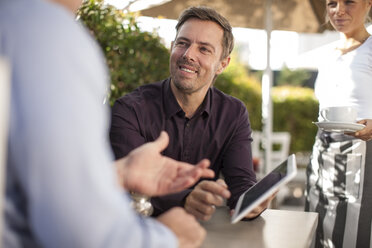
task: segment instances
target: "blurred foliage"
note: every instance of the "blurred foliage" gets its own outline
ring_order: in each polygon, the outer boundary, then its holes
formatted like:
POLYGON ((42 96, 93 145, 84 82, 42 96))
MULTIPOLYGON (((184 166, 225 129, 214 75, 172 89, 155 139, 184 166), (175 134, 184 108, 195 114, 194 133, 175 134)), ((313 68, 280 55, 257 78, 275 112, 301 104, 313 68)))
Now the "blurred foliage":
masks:
POLYGON ((215 83, 215 87, 219 89, 227 94, 231 95, 243 101, 246 106, 248 111, 252 129, 257 130, 262 130, 262 124, 261 120, 262 112, 261 104, 262 100, 261 91, 261 87, 260 82, 253 77, 249 76, 246 69, 235 54, 232 54, 232 58, 229 65, 222 74, 218 76, 215 83))
POLYGON ((273 121, 274 119, 273 127, 274 131, 288 131, 291 135, 291 152, 311 151, 317 130, 317 126, 311 122, 318 120, 317 119, 318 115, 318 102, 312 89, 292 86, 279 86, 273 88, 272 94, 273 96, 273 121))
MULTIPOLYGON (((282 86, 278 87, 274 87, 272 91, 273 101, 273 131, 288 131, 291 135, 291 143, 290 152, 296 152, 311 151, 317 128, 312 122, 317 120, 318 107, 318 103, 315 97, 312 89, 292 86, 282 86)), ((246 68, 237 60, 235 55, 233 54, 229 67, 216 79, 215 86, 226 93, 235 97, 243 101, 248 110, 253 131, 254 130, 262 130, 262 94, 261 85, 257 78, 248 74, 246 68)))
POLYGON ((310 72, 306 70, 302 69, 298 69, 292 70, 285 66, 284 66, 280 72, 278 77, 277 84, 279 86, 287 85, 296 86, 301 86, 305 84, 305 83, 311 76, 310 72))
POLYGON ((100 45, 105 55, 110 72, 111 80, 111 88, 110 103, 112 104, 116 99, 142 85, 164 79, 169 76, 169 70, 168 66, 169 56, 169 51, 163 44, 158 36, 154 33, 143 32, 138 27, 135 14, 131 13, 124 13, 112 6, 103 3, 103 0, 85 0, 78 13, 78 18, 89 28, 100 45))

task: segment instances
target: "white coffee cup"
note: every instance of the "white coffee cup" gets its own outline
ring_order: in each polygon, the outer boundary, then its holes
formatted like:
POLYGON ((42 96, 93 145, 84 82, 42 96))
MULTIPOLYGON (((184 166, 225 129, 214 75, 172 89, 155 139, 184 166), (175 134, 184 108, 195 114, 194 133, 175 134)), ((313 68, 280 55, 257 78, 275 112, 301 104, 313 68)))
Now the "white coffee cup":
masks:
POLYGON ((329 107, 325 108, 320 111, 320 114, 324 121, 331 122, 338 122, 351 123, 355 123, 357 118, 357 110, 354 108, 350 106, 339 106, 335 107, 329 107))

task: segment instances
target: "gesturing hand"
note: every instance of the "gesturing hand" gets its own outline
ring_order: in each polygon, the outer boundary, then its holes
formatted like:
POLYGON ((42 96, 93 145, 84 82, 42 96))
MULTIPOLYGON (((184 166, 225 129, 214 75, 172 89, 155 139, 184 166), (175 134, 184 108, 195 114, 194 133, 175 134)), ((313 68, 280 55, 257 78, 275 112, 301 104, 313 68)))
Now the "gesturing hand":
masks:
POLYGON ((230 197, 231 193, 228 191, 226 183, 220 178, 217 182, 213 181, 208 181, 206 180, 199 183, 190 194, 186 197, 185 206, 185 210, 196 217, 197 219, 207 221, 205 220, 209 220, 215 211, 215 206, 221 206, 224 200, 230 197))
POLYGON ((169 142, 169 138, 166 132, 162 131, 158 139, 153 142, 146 143, 131 152, 124 158, 116 161, 115 164, 119 177, 119 181, 123 187, 129 190, 148 195, 149 196, 158 196, 177 192, 187 188, 196 183, 201 177, 210 178, 214 178, 214 173, 212 170, 208 169, 210 162, 205 159, 194 165, 188 163, 176 161, 176 160, 163 156, 161 153, 167 146, 169 142))

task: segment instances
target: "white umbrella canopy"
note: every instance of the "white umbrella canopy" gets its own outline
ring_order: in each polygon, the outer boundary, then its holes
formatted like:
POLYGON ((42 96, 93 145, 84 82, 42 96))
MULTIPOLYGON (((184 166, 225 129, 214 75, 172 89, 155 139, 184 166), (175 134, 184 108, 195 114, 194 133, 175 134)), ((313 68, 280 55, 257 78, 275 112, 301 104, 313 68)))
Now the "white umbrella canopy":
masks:
POLYGON ((326 29, 330 29, 330 25, 326 25, 325 16, 325 0, 215 0, 211 1, 205 0, 172 0, 159 5, 147 8, 140 11, 141 16, 158 17, 169 19, 177 19, 183 10, 192 6, 207 6, 213 8, 229 20, 230 24, 234 27, 253 28, 266 30, 267 34, 267 49, 266 68, 262 80, 262 114, 265 156, 264 157, 264 172, 266 173, 271 167, 272 140, 272 105, 271 90, 273 82, 273 74, 270 65, 270 39, 272 30, 282 30, 299 32, 304 33, 315 33, 324 31, 326 29))

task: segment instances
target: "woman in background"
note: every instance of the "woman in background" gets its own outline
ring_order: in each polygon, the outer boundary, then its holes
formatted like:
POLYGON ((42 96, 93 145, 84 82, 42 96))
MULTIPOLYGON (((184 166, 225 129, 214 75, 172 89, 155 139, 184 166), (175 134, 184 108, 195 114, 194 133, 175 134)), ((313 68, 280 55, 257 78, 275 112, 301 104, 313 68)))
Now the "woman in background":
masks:
MULTIPOLYGON (((310 162, 307 170, 306 211, 315 211, 319 213, 319 219, 315 242, 315 247, 372 247, 371 230, 372 208, 372 140, 372 89, 372 39, 366 29, 365 23, 371 8, 372 0, 326 0, 327 15, 332 25, 340 34, 340 39, 324 47, 323 57, 319 66, 319 72, 315 87, 315 93, 319 101, 319 109, 334 106, 352 106, 358 111, 357 122, 366 125, 364 129, 347 135, 342 133, 319 131, 316 137, 310 162)), ((321 116, 318 121, 323 121, 321 116)))

